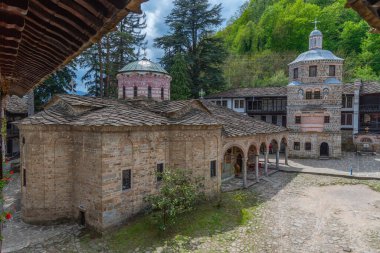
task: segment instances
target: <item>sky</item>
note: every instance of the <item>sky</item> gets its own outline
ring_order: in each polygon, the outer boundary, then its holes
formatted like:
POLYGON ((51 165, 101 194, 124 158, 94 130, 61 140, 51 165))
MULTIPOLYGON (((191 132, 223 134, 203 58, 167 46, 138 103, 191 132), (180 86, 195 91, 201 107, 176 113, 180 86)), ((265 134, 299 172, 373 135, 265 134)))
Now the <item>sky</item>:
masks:
MULTIPOLYGON (((158 62, 163 53, 161 49, 154 48, 153 44, 155 38, 162 36, 168 33, 168 29, 165 23, 165 17, 169 15, 173 6, 172 3, 173 0, 150 0, 142 4, 142 10, 146 13, 147 17, 147 26, 146 30, 148 45, 146 53, 147 54, 147 58, 155 62, 158 62)), ((226 24, 229 18, 232 17, 239 8, 246 0, 209 0, 211 5, 222 3, 222 15, 224 19, 223 25, 217 29, 222 29, 226 24)), ((83 70, 79 70, 77 74, 77 90, 86 91, 86 89, 80 80, 84 72, 83 70)))

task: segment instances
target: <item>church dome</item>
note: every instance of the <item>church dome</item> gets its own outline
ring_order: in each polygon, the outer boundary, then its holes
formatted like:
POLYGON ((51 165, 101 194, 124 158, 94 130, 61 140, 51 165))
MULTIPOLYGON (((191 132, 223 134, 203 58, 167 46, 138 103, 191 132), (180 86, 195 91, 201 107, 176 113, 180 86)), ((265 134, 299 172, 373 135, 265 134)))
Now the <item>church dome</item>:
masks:
POLYGON ((149 60, 144 57, 142 60, 135 61, 128 64, 123 68, 119 71, 119 73, 136 72, 146 72, 159 73, 168 75, 168 72, 159 64, 153 62, 149 60))
POLYGON ((339 61, 343 61, 343 59, 336 56, 330 51, 321 49, 312 49, 314 50, 310 50, 299 55, 294 61, 289 64, 290 65, 300 62, 314 61, 317 60, 328 60, 339 61))
POLYGON ((321 32, 322 31, 317 30, 313 30, 310 34, 310 36, 323 36, 321 32))

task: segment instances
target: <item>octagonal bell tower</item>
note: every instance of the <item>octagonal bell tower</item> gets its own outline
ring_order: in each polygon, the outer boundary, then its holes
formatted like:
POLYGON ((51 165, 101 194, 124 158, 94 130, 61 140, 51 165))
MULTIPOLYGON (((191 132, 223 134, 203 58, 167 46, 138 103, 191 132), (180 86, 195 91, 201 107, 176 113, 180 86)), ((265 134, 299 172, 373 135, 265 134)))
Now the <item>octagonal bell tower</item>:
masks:
POLYGON ((336 56, 330 51, 323 49, 323 33, 316 28, 309 35, 309 50, 299 55, 289 66, 288 104, 287 108, 289 135, 290 156, 294 157, 309 158, 339 158, 341 155, 341 117, 342 99, 343 59, 336 56))

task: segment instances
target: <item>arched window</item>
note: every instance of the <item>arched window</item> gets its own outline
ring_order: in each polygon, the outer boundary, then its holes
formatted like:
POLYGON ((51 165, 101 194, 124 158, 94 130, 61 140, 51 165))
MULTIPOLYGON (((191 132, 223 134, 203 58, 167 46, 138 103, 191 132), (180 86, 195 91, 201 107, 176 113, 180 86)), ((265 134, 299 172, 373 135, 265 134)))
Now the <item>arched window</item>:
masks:
POLYGON ((138 95, 138 89, 135 85, 134 87, 134 97, 135 99, 138 95))
POLYGON ((164 89, 162 86, 161 91, 161 100, 164 100, 164 89))
POLYGON ((360 142, 365 143, 372 143, 372 140, 369 138, 364 138, 360 140, 362 141, 360 142))
POLYGON ((123 87, 123 99, 127 98, 126 97, 126 89, 124 85, 123 87))
POLYGON ((306 93, 306 99, 312 99, 312 91, 311 90, 307 90, 306 93))
POLYGON ((314 99, 321 99, 321 93, 319 89, 315 89, 317 90, 314 90, 314 99))
POLYGON ((150 86, 148 86, 148 98, 152 98, 152 87, 150 86))

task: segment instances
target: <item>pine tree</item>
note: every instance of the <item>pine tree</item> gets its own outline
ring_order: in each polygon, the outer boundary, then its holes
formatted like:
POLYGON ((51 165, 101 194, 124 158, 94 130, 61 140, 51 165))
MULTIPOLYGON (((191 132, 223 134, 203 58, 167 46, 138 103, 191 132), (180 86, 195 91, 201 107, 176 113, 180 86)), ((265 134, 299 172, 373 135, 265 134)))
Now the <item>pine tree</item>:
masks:
POLYGON ((167 17, 165 21, 170 30, 169 34, 155 40, 155 44, 158 48, 162 48, 165 53, 161 61, 166 68, 170 70, 173 63, 174 56, 179 53, 184 55, 188 66, 190 78, 190 87, 192 97, 198 97, 199 92, 202 88, 207 94, 213 92, 224 89, 225 83, 221 69, 223 63, 227 56, 226 50, 224 47, 221 39, 212 37, 216 28, 222 24, 221 11, 222 7, 221 4, 210 6, 209 1, 199 0, 175 0, 173 9, 167 17))
POLYGON ((116 28, 116 29, 105 36, 99 42, 95 44, 79 56, 78 60, 81 68, 83 68, 87 70, 82 80, 88 89, 90 95, 112 97, 116 96, 117 92, 117 80, 116 78, 118 71, 128 63, 132 61, 137 60, 140 56, 141 49, 147 45, 145 39, 146 35, 143 31, 146 27, 146 14, 130 14, 121 21, 116 28))
POLYGON ((56 72, 49 77, 44 83, 37 87, 34 91, 35 110, 38 111, 42 110, 44 105, 56 94, 63 94, 73 90, 74 92, 76 85, 73 81, 76 77, 75 70, 76 63, 72 62, 62 69, 56 72))
POLYGON ((186 62, 183 55, 179 54, 178 54, 173 58, 173 63, 169 71, 170 74, 172 78, 171 87, 171 99, 174 100, 183 100, 188 99, 191 95, 189 85, 190 87, 190 80, 186 62))

